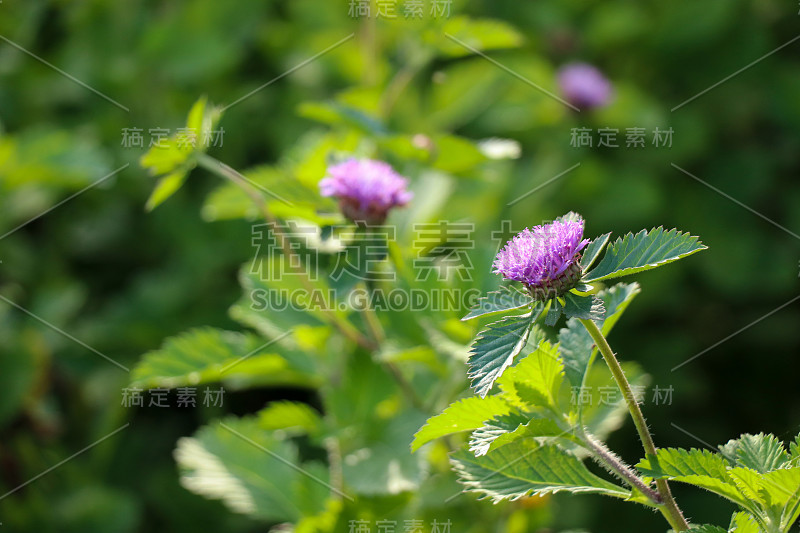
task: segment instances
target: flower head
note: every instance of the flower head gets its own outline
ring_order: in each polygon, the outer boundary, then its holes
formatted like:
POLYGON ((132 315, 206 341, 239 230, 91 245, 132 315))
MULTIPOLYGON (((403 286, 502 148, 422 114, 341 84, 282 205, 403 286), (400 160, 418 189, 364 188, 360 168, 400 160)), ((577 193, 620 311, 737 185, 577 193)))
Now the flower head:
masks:
POLYGON ((545 300, 562 294, 575 286, 581 277, 580 252, 589 243, 589 239, 583 239, 584 221, 578 215, 570 214, 548 224, 525 229, 514 237, 498 254, 493 265, 495 273, 499 273, 507 279, 519 281, 526 285, 536 299, 545 300))
POLYGON ((320 191, 323 196, 336 197, 339 201, 341 210, 346 217, 354 221, 365 221, 371 223, 384 223, 389 210, 393 207, 406 205, 414 195, 407 190, 408 182, 405 178, 395 172, 390 165, 382 161, 350 159, 328 168, 328 176, 319 182, 320 191))
POLYGON ((562 67, 558 74, 558 81, 562 94, 567 101, 578 108, 586 108, 603 107, 610 103, 613 91, 611 83, 596 67, 585 63, 574 63, 562 67))

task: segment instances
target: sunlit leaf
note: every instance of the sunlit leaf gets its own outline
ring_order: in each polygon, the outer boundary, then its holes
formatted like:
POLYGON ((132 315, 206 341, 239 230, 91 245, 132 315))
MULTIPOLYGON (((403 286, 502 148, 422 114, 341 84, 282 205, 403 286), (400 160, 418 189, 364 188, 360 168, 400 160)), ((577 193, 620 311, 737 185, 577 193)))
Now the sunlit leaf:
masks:
POLYGON ((636 234, 629 233, 609 246, 605 254, 598 264, 582 278, 584 282, 589 282, 618 277, 652 269, 688 256, 706 248, 698 238, 674 229, 666 231, 661 227, 648 231, 643 230, 636 234))
POLYGON ((498 416, 510 413, 513 407, 499 396, 489 396, 484 398, 476 397, 470 397, 456 401, 439 414, 430 418, 422 428, 415 434, 411 447, 412 451, 416 451, 424 444, 441 437, 461 432, 481 428, 484 422, 498 416))
POLYGON ((222 500, 231 510, 265 520, 276 521, 295 521, 306 515, 321 511, 324 501, 330 493, 327 468, 319 463, 301 463, 295 446, 289 442, 281 440, 259 426, 254 418, 239 419, 228 418, 220 422, 204 427, 192 437, 184 437, 178 441, 175 457, 181 473, 181 484, 189 490, 208 498, 222 500))
POLYGON ((579 459, 554 445, 541 445, 532 439, 519 440, 478 457, 466 451, 456 452, 450 459, 466 492, 474 492, 495 502, 506 500, 516 500, 527 495, 539 495, 564 491, 575 493, 589 493, 602 494, 625 499, 630 495, 628 491, 591 473, 579 459))

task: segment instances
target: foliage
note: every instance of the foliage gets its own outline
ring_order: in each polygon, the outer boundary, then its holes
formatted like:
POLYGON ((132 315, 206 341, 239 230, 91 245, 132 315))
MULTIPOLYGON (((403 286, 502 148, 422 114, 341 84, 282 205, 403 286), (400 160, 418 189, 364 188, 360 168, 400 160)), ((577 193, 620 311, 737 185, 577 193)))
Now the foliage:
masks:
MULTIPOLYGON (((663 445, 696 445, 669 425, 697 414, 697 405, 726 405, 703 420, 701 438, 713 442, 751 428, 789 429, 798 406, 791 353, 796 353, 797 306, 788 305, 680 370, 669 372, 686 355, 700 352, 784 304, 796 292, 797 256, 790 231, 797 231, 796 146, 798 79, 790 46, 764 56, 795 37, 794 13, 773 2, 595 3, 548 0, 532 3, 454 2, 449 20, 353 19, 341 3, 178 0, 167 7, 144 1, 41 2, 3 3, 0 35, 125 106, 129 113, 5 41, 0 42, 0 294, 0 408, 2 493, 9 492, 129 422, 131 426, 0 501, 1 522, 11 530, 74 531, 262 531, 265 527, 180 487, 171 453, 179 440, 228 420, 274 409, 276 418, 255 435, 266 445, 276 430, 303 461, 323 465, 325 444, 306 447, 307 428, 323 424, 292 400, 327 420, 317 393, 337 367, 331 355, 353 349, 323 319, 302 311, 259 312, 251 308, 251 292, 267 286, 252 272, 251 226, 260 210, 234 183, 220 183, 192 161, 200 153, 180 154, 189 174, 165 182, 151 204, 173 192, 166 204, 144 214, 158 177, 136 167, 152 141, 149 128, 182 128, 199 94, 222 105, 252 94, 224 111, 225 144, 205 150, 294 205, 264 194, 271 212, 281 220, 301 218, 321 226, 343 222, 333 202, 321 200, 314 185, 331 158, 353 153, 386 158, 413 180, 418 200, 393 218, 405 240, 393 256, 409 258, 420 251, 409 244, 413 222, 474 221, 477 247, 465 253, 475 267, 470 287, 488 293, 499 285, 484 269, 495 251, 502 219, 521 229, 575 208, 590 221, 589 229, 621 234, 638 227, 692 228, 714 251, 646 275, 647 297, 637 298, 638 315, 615 330, 613 344, 623 356, 641 354, 654 383, 675 385, 673 408, 645 410, 663 445), (194 367, 206 384, 224 384, 231 402, 221 409, 125 408, 119 402, 132 377, 91 350, 107 355, 139 375, 178 339, 212 331, 223 340, 199 342, 182 355, 189 367, 155 370, 148 386, 195 384, 194 367), (615 101, 606 109, 575 114, 537 88, 556 93, 555 70, 575 59, 597 63, 615 84, 615 101), (620 148, 570 146, 571 129, 618 128, 620 148), (517 140, 522 156, 513 163, 493 159, 479 139, 502 137, 517 140), (667 150, 650 144, 654 128, 674 128, 674 144, 667 150), (769 219, 771 224, 674 168, 672 162, 769 219), (626 128, 646 128, 646 148, 625 148, 626 128), (285 332, 295 325, 298 330, 222 373, 223 368, 285 332), (671 109, 761 57, 761 61, 679 109, 671 109), (121 142, 127 128, 143 128, 145 145, 130 147, 121 142), (519 76, 515 76, 446 36, 444 32, 479 50, 519 76), (311 62, 304 62, 352 33, 350 40, 311 62), (8 302, 18 305, 86 345, 79 344, 8 302), (781 409, 767 409, 752 399, 764 394, 781 409), (516 201, 579 162, 571 173, 516 201), (281 420, 297 418, 298 426, 280 429, 281 420)), ((458 497, 454 512, 440 505, 460 489, 447 469, 444 441, 428 444, 427 476, 419 492, 332 502, 297 527, 347 530, 349 519, 395 516, 463 516, 466 525, 480 532, 496 524, 511 532, 584 527, 591 531, 657 530, 659 516, 615 503, 600 508, 591 498, 523 498, 511 504, 475 506, 458 497)), ((380 316, 389 340, 374 359, 395 362, 411 377, 431 416, 465 396, 468 345, 486 325, 483 319, 462 323, 467 306, 443 314, 387 311, 380 316)), ((542 330, 564 361, 564 396, 592 352, 573 348, 577 371, 568 362, 567 345, 592 342, 573 319, 542 330)), ((517 412, 462 440, 479 452, 503 444, 505 432, 547 432, 548 417, 525 428, 517 412)), ((597 394, 581 413, 592 434, 601 438, 624 419, 622 406, 599 405, 597 394)), ((704 522, 727 523, 731 504, 686 492, 687 513, 704 522)), ((626 433, 613 439, 622 457, 638 457, 637 442, 626 433)), ((602 366, 593 364, 585 382, 601 387, 614 384, 602 366)), ((739 512, 730 525, 756 532, 756 522, 739 512)), ((562 438, 560 445, 580 458, 586 452, 562 438)), ((403 393, 381 405, 384 421, 403 393)), ((464 285, 455 277, 427 289, 464 285)), ((362 313, 344 312, 363 331, 362 313)), ((534 335, 517 360, 533 352, 534 335)), ((400 441, 405 451, 414 427, 400 441)), ((592 291, 613 288, 601 280, 592 291)), ((457 448, 463 436, 446 439, 457 448)))

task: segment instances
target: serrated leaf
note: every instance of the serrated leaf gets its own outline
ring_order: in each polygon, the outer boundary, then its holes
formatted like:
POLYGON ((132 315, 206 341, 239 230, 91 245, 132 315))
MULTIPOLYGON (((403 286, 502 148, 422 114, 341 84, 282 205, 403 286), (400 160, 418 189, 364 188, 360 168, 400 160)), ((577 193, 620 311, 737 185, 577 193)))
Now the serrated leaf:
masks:
POLYGON ((554 222, 582 222, 584 219, 580 214, 573 211, 569 212, 556 218, 554 222))
MULTIPOLYGON (((784 497, 784 502, 781 518, 781 526, 783 530, 788 530, 789 527, 795 523, 800 515, 800 467, 793 467, 774 471, 764 475, 764 482, 765 490, 775 498, 776 494, 784 497), (786 493, 790 493, 787 498, 786 493)), ((777 497, 776 501, 781 501, 777 497)))
POLYGON ((517 411, 506 415, 500 415, 488 421, 481 427, 475 430, 470 437, 469 449, 477 456, 482 456, 493 450, 522 438, 553 437, 563 435, 564 431, 560 428, 556 422, 548 418, 534 418, 521 412, 517 411))
POLYGON ((750 468, 760 473, 766 473, 784 466, 789 462, 789 457, 784 448, 782 442, 772 435, 766 435, 762 433, 756 435, 744 434, 738 439, 734 439, 720 447, 720 452, 732 462, 739 466, 750 468))
POLYGON ((732 516, 731 523, 728 530, 731 533, 762 533, 755 519, 749 513, 743 512, 737 512, 732 516))
POLYGON ((257 336, 209 328, 198 328, 166 340, 160 349, 146 353, 131 373, 132 387, 152 388, 157 387, 171 388, 223 381, 245 381, 258 384, 307 385, 317 384, 317 378, 309 368, 299 364, 298 355, 287 349, 282 349, 277 343, 257 336))
MULTIPOLYGON (((483 316, 487 316, 512 310, 521 308, 532 304, 534 300, 529 294, 511 286, 502 286, 499 290, 490 292, 479 298, 477 304, 462 320, 464 321, 483 316)), ((540 302, 536 305, 542 305, 540 302)))
POLYGON ((416 451, 424 444, 441 437, 460 432, 478 429, 487 421, 496 416, 507 414, 511 412, 512 408, 508 402, 498 396, 490 396, 484 398, 474 397, 467 398, 456 401, 439 414, 428 419, 425 425, 414 435, 414 439, 411 445, 411 450, 416 451))
POLYGON ((518 405, 526 409, 541 408, 549 409, 556 413, 560 412, 558 404, 558 397, 563 379, 563 365, 558 356, 557 348, 542 340, 535 351, 523 358, 500 378, 498 383, 505 394, 518 405))
POLYGON ((597 237, 588 244, 583 252, 580 262, 583 271, 587 271, 595 262, 605 247, 610 237, 611 233, 610 232, 597 237))
POLYGON ((625 499, 630 496, 630 492, 593 474, 579 459, 556 446, 536 443, 532 438, 516 441, 492 451, 483 456, 477 457, 466 451, 457 452, 451 456, 451 462, 460 482, 466 486, 465 492, 475 492, 491 500, 496 503, 503 500, 515 500, 530 495, 540 495, 565 491, 575 493, 596 493, 625 499))
POLYGON ((767 503, 761 493, 761 478, 757 472, 751 469, 743 467, 736 467, 728 470, 728 474, 734 482, 741 493, 748 499, 763 507, 767 503))
POLYGON ((471 347, 468 363, 469 367, 468 377, 472 380, 472 385, 479 396, 485 397, 491 389, 496 379, 500 377, 505 369, 512 364, 514 359, 526 345, 532 324, 535 319, 530 313, 522 316, 511 316, 489 325, 477 338, 471 347))
POLYGON ((724 497, 745 508, 749 507, 749 501, 741 492, 727 471, 729 463, 722 455, 713 453, 707 450, 666 448, 657 450, 657 457, 649 457, 639 463, 636 467, 645 476, 665 479, 688 483, 715 493, 724 497))
POLYGON ((231 510, 265 520, 276 521, 295 521, 304 516, 322 511, 324 502, 330 493, 327 468, 317 463, 300 463, 296 448, 292 443, 278 439, 258 426, 258 422, 253 418, 238 419, 230 418, 220 423, 203 427, 192 437, 184 437, 178 441, 174 455, 181 473, 181 484, 189 490, 208 498, 222 500, 231 510))
POLYGON ((800 460, 800 435, 797 435, 794 440, 790 445, 791 461, 796 465, 800 460))
POLYGON ((631 233, 622 238, 618 238, 607 250, 601 261, 589 272, 582 278, 585 283, 623 276, 655 268, 688 256, 706 248, 697 238, 687 233, 682 233, 674 229, 665 232, 662 226, 649 231, 643 230, 635 235, 631 233))
POLYGON ((795 504, 800 494, 800 467, 793 467, 791 468, 783 468, 766 473, 761 476, 761 489, 768 506, 776 506, 782 508, 786 506, 790 507, 795 504))
POLYGON ((573 318, 598 321, 603 319, 605 314, 605 309, 602 299, 594 295, 588 295, 586 296, 578 295, 572 292, 567 292, 564 296, 565 301, 564 312, 567 318, 573 318))

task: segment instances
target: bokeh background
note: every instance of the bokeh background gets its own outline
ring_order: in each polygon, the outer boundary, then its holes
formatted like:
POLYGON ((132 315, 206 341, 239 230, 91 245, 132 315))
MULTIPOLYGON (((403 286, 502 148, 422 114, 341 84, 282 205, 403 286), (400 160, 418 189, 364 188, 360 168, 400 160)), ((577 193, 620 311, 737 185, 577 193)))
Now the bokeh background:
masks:
MULTIPOLYGON (((498 137, 519 141, 522 155, 493 173, 462 171, 453 163, 451 182, 481 228, 493 228, 506 218, 518 229, 575 209, 587 219, 587 235, 665 225, 699 235, 710 249, 676 265, 640 276, 643 292, 610 339, 622 359, 638 359, 656 385, 674 388, 671 405, 644 405, 659 446, 718 445, 744 432, 770 432, 789 440, 800 430, 800 395, 797 390, 800 305, 800 189, 796 185, 800 161, 800 41, 792 43, 686 104, 679 105, 800 35, 799 5, 773 0, 676 0, 667 3, 624 0, 453 1, 448 17, 407 21, 398 5, 396 20, 351 17, 347 0, 42 1, 4 1, 0 6, 0 278, 0 295, 128 367, 167 337, 196 326, 236 327, 226 312, 240 294, 235 272, 253 254, 248 220, 216 220, 204 203, 218 179, 198 170, 168 203, 147 214, 143 208, 155 181, 137 164, 143 149, 123 146, 125 128, 180 128, 191 105, 201 94, 222 105, 233 102, 353 33, 353 38, 231 107, 223 117, 224 144, 212 153, 238 169, 277 161, 305 135, 326 128, 303 101, 344 101, 405 135, 449 132, 474 139, 498 137), (498 20, 514 30, 486 54, 527 80, 556 93, 555 71, 576 59, 597 65, 615 85, 613 104, 593 112, 574 113, 528 83, 442 36, 447 27, 457 36, 463 17, 498 20), (571 145, 572 128, 592 128, 596 146, 578 148, 571 145), (646 148, 625 148, 625 128, 646 128, 646 148), (597 129, 619 128, 618 148, 597 147, 597 129), (652 147, 653 129, 673 129, 672 147, 652 147), (508 208, 508 203, 580 162, 580 166, 508 208), (62 204, 58 204, 127 163, 121 172, 62 204), (53 65, 114 100, 118 106, 55 70, 53 65), (380 107, 387 90, 394 91, 388 110, 380 107), (734 334, 683 367, 673 368, 734 334)), ((262 526, 181 488, 171 454, 176 441, 221 412, 212 410, 128 409, 120 404, 128 374, 5 300, 0 305, 0 492, 6 493, 128 421, 135 429, 92 450, 0 502, 0 522, 29 525, 31 531, 262 531, 262 526)), ((552 531, 581 527, 593 532, 644 531, 661 527, 658 517, 628 504, 585 496, 551 499, 552 531)), ((678 485, 673 489, 686 514, 703 522, 727 523, 732 508, 708 495, 678 485)), ((222 411, 243 415, 294 391, 259 389, 230 394, 222 411)), ((633 463, 641 452, 629 423, 612 437, 611 446, 633 463)), ((496 243, 478 243, 480 258, 496 243)), ((470 156, 453 147, 452 160, 470 156)))

